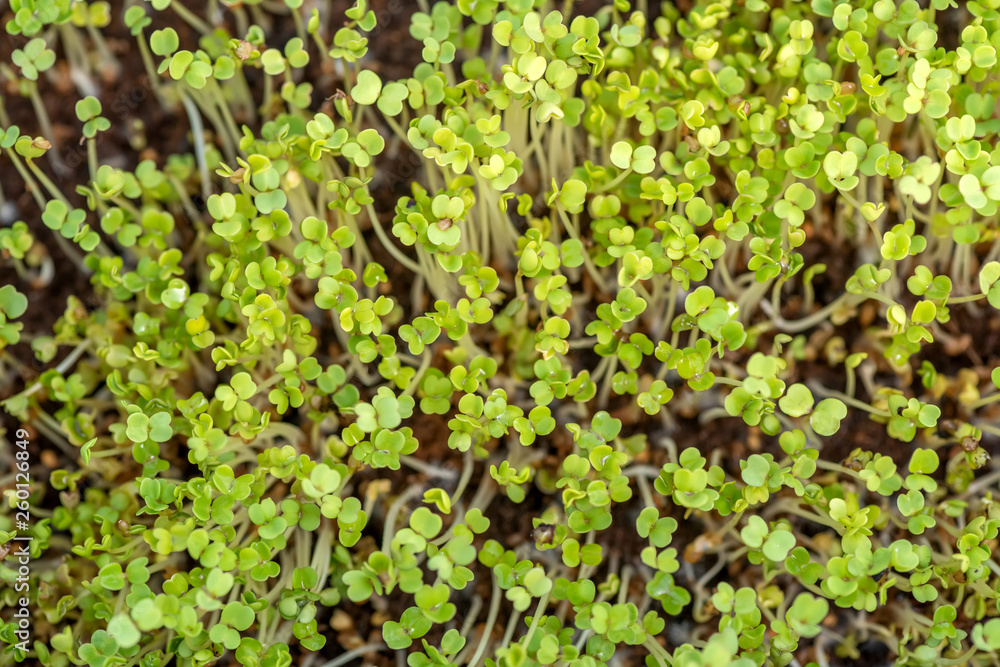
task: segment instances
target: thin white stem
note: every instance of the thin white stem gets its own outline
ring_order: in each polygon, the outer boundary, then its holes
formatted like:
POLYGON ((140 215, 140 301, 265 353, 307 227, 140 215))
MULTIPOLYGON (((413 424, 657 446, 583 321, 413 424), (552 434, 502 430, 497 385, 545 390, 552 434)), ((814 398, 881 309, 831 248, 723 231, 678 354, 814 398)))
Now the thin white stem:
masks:
POLYGON ((190 121, 196 158, 202 183, 202 196, 206 201, 211 194, 211 184, 204 146, 204 128, 200 114, 189 96, 182 91, 181 95, 182 101, 190 121))
POLYGON ((367 644, 347 652, 321 665, 321 667, 339 667, 348 663, 352 660, 371 652, 375 652, 384 650, 388 647, 383 643, 379 642, 375 643, 367 644))
POLYGON ((396 519, 405 503, 422 492, 422 489, 418 484, 410 487, 399 496, 390 507, 386 515, 381 548, 387 553, 394 535, 396 519))
POLYGON ((500 607, 500 603, 503 598, 498 583, 494 576, 490 608, 482 636, 478 645, 475 653, 471 659, 467 664, 467 667, 477 667, 485 652, 489 642, 489 638, 495 625, 500 607))

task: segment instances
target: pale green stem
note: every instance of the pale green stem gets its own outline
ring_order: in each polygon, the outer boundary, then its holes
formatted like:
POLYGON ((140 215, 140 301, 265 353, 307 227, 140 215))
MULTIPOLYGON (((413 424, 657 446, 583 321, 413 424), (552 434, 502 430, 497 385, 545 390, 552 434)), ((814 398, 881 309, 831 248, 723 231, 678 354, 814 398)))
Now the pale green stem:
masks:
POLYGON ((429 366, 431 362, 431 356, 429 351, 425 349, 423 352, 421 361, 419 366, 410 382, 409 386, 404 390, 403 395, 411 396, 415 393, 419 386, 421 379, 429 366))
POLYGON ((845 386, 845 395, 854 398, 856 391, 856 387, 857 375, 855 369, 850 364, 845 364, 846 381, 845 386))
POLYGON ((548 591, 540 597, 530 626, 522 643, 523 646, 528 646, 539 624, 540 619, 548 604, 548 602, 550 591, 548 591))
POLYGON ((60 172, 64 170, 65 166, 63 162, 59 151, 55 144, 55 136, 46 107, 38 91, 37 81, 27 81, 31 102, 44 137, 50 140, 52 146, 47 153, 54 167, 60 172))
POLYGON ((415 485, 410 487, 400 494, 390 507, 386 515, 381 549, 387 553, 389 549, 394 535, 396 519, 406 502, 420 494, 422 490, 420 486, 415 485))
POLYGON ((817 467, 818 468, 837 473, 851 477, 855 479, 861 479, 857 472, 844 466, 820 459, 815 462, 817 467))
POLYGON ((985 298, 988 295, 980 293, 982 294, 969 295, 961 297, 956 297, 947 299, 947 305, 952 306, 950 305, 972 302, 985 298))
POLYGON ((190 122, 196 159, 202 183, 202 196, 206 201, 212 192, 209 172, 204 147, 204 129, 200 114, 188 95, 182 91, 181 98, 190 122))
POLYGON ((79 453, 79 450, 71 445, 66 438, 61 424, 46 412, 39 410, 35 415, 35 419, 33 425, 47 437, 51 441, 60 447, 63 451, 71 460, 75 460, 79 453))
MULTIPOLYGON (((640 494, 646 507, 656 508, 657 507, 653 498, 650 485, 645 474, 635 474, 640 491, 640 494)), ((658 471, 653 470, 654 474, 654 477, 658 476, 658 471)), ((626 469, 625 473, 627 476, 630 471, 626 469)))
POLYGON ((786 333, 798 333, 818 325, 827 319, 837 310, 842 307, 856 295, 844 293, 818 311, 801 319, 792 321, 785 320, 777 313, 771 311, 770 302, 761 302, 762 307, 776 328, 786 333))
POLYGON ((233 143, 233 150, 238 149, 240 140, 242 135, 238 126, 231 112, 230 105, 226 99, 222 89, 215 79, 210 79, 213 90, 212 98, 221 113, 224 128, 227 128, 231 136, 233 143))
POLYGON ((963 665, 967 665, 969 661, 980 649, 974 646, 957 658, 939 658, 935 660, 935 664, 940 667, 947 667, 963 665))
POLYGON ((652 636, 647 636, 643 643, 650 651, 653 657, 657 662, 660 667, 667 667, 673 664, 670 654, 662 647, 658 644, 652 636))
POLYGON ((136 37, 142 61, 147 74, 148 81, 156 97, 163 103, 160 77, 144 34, 140 32, 136 37))
POLYGON ((25 162, 34 175, 42 184, 53 198, 57 199, 67 206, 71 210, 73 207, 60 188, 56 187, 55 185, 48 177, 34 162, 31 158, 25 158, 25 162))
POLYGON ((516 632, 517 626, 521 616, 521 612, 515 610, 509 618, 505 633, 500 645, 501 648, 507 647, 511 641, 515 632, 516 632))
MULTIPOLYGON (((11 149, 6 149, 9 157, 25 183, 26 188, 33 196, 40 209, 44 210, 47 204, 45 197, 42 193, 41 188, 25 167, 19 156, 11 149)), ((9 123, 4 124, 9 126, 9 123)))
POLYGON ((717 262, 719 269, 719 274, 730 296, 735 296, 740 294, 741 290, 738 289, 733 281, 732 277, 724 257, 722 257, 717 262))
POLYGON ((115 74, 119 75, 121 71, 121 66, 117 58, 111 52, 102 36, 100 31, 96 29, 91 19, 91 14, 85 10, 82 12, 85 23, 85 27, 99 55, 102 62, 109 65, 113 68, 115 74))
POLYGON ((453 469, 440 468, 427 463, 418 458, 407 455, 400 455, 400 462, 417 471, 424 474, 433 479, 454 479, 456 475, 453 469))
POLYGON ((602 408, 607 406, 608 401, 613 385, 614 372, 617 367, 618 359, 615 355, 604 358, 608 361, 608 367, 605 373, 604 379, 598 399, 598 403, 602 408))
POLYGON ((632 169, 628 168, 612 180, 605 184, 590 191, 593 194, 599 194, 611 190, 618 185, 634 172, 632 169))
POLYGON ((181 18, 197 31, 204 35, 208 35, 213 31, 212 27, 186 7, 178 0, 174 0, 170 5, 178 14, 181 18))
POLYGON ((389 238, 382 226, 381 222, 371 203, 369 203, 366 208, 373 227, 380 241, 388 252, 401 264, 413 273, 418 274, 424 273, 422 269, 408 257, 401 252, 389 238))
MULTIPOLYGON (((303 21, 298 9, 293 7, 290 10, 296 29, 297 35, 303 43, 303 45, 306 45, 308 41, 308 35, 305 24, 303 21)), ((325 53, 325 50, 320 50, 321 55, 325 53)))
MULTIPOLYGON (((588 273, 597 285, 600 291, 606 293, 609 291, 607 285, 596 266, 594 265, 589 253, 585 246, 583 252, 583 257, 588 273)), ((566 229, 572 238, 579 241, 580 235, 576 227, 571 221, 568 215, 562 206, 558 206, 558 211, 566 229)))
POLYGON ((839 534, 844 530, 844 526, 831 518, 814 512, 807 511, 788 499, 784 499, 778 503, 767 508, 776 512, 785 512, 829 527, 835 529, 839 534))
POLYGON ((87 137, 87 145, 88 165, 91 181, 96 181, 98 168, 98 158, 96 146, 96 141, 94 137, 87 137))
POLYGON ((456 506, 467 488, 472 476, 474 469, 474 462, 472 450, 471 448, 464 453, 463 460, 463 471, 455 491, 451 498, 451 502, 452 506, 456 506))
POLYGON ((892 415, 887 411, 878 409, 860 400, 836 391, 825 388, 813 382, 807 384, 813 392, 821 395, 827 397, 837 398, 846 404, 874 415, 882 417, 891 417, 892 415))
POLYGON ((496 623, 500 607, 500 603, 503 598, 497 580, 493 576, 493 588, 490 607, 486 623, 483 634, 480 640, 475 653, 467 664, 470 667, 476 667, 480 662, 487 648, 492 630, 496 623))

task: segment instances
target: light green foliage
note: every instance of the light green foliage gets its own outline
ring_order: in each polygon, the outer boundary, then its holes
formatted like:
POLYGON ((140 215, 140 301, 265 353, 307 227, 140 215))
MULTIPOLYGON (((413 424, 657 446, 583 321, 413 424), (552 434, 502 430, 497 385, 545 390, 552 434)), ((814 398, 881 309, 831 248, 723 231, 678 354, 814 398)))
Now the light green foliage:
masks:
POLYGON ((85 136, 91 138, 95 136, 98 131, 107 131, 110 127, 110 121, 106 118, 100 115, 102 110, 100 102, 95 97, 87 97, 76 103, 76 112, 77 116, 84 125, 83 131, 85 136))
POLYGON ((0 337, 4 347, 18 343, 23 325, 12 321, 22 316, 26 312, 29 300, 12 285, 4 285, 0 290, 0 337))
POLYGON ((56 59, 56 53, 48 48, 44 39, 40 38, 33 38, 23 48, 15 49, 11 55, 11 60, 20 70, 22 75, 27 79, 34 81, 38 79, 40 74, 53 66, 56 59))
MULTIPOLYGON (((16 467, 0 519, 0 545, 28 543, 33 563, 27 588, 37 642, 22 645, 15 620, 0 623, 0 653, 24 664, 277 666, 347 656, 380 663, 404 654, 409 667, 647 664, 651 667, 792 665, 857 660, 860 641, 883 642, 897 665, 988 664, 1000 646, 997 621, 995 476, 990 459, 1000 378, 989 332, 1000 305, 997 2, 871 0, 634 2, 609 0, 583 16, 578 3, 519 0, 440 0, 419 5, 403 31, 366 0, 335 18, 303 1, 228 3, 207 12, 181 0, 155 0, 123 11, 150 86, 139 107, 85 94, 124 69, 119 45, 103 41, 115 17, 108 2, 13 0, 6 18, 12 44, 4 118, 38 117, 40 137, 4 126, 0 144, 23 183, 3 184, 6 204, 0 254, 11 283, 0 287, 1 406, 27 430, 7 431, 4 454, 16 467), (171 146, 139 123, 157 105, 185 140, 171 146), (74 144, 85 144, 91 169, 66 169, 74 144), (50 284, 90 290, 55 302, 50 284), (419 62, 386 63, 387 53, 419 54, 419 62)), ((22 580, 11 552, 0 563, 7 588, 22 580)), ((0 596, 4 619, 20 599, 0 596)))

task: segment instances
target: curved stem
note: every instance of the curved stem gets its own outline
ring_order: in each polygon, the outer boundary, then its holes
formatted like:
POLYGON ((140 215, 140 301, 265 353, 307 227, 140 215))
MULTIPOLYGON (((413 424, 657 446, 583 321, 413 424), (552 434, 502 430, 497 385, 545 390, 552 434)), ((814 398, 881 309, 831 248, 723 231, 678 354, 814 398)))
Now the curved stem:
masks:
POLYGON ((18 155, 13 150, 8 148, 7 151, 8 155, 25 184, 26 190, 31 193, 40 209, 44 210, 47 202, 41 191, 41 188, 21 161, 18 155))
POLYGON ((823 308, 801 319, 792 321, 784 320, 779 313, 774 312, 769 302, 761 301, 760 305, 777 329, 789 333, 798 333, 818 325, 828 318, 833 312, 842 307, 855 296, 846 292, 823 308))
POLYGON ((409 384, 403 393, 403 395, 412 396, 416 391, 424 374, 430 365, 431 361, 431 356, 428 350, 424 349, 420 364, 409 384))
POLYGON ((528 646, 538 626, 542 614, 545 610, 547 608, 550 592, 547 592, 540 597, 530 626, 522 643, 523 646, 528 646))
POLYGON ((381 224, 381 222, 371 203, 367 204, 367 211, 373 227, 380 241, 388 252, 401 264, 415 274, 423 274, 422 268, 401 252, 389 238, 381 224))
POLYGON ((892 415, 887 411, 878 409, 860 400, 837 391, 828 389, 813 381, 809 381, 807 384, 811 391, 826 397, 837 398, 846 404, 874 415, 882 417, 891 417, 892 415))
POLYGON ((346 652, 339 656, 323 664, 321 667, 339 667, 348 663, 354 659, 371 652, 375 652, 384 650, 388 647, 383 643, 379 642, 364 645, 346 652))
POLYGON ((400 455, 400 462, 417 471, 424 474, 433 479, 443 479, 452 480, 457 476, 454 470, 436 467, 415 457, 407 455, 400 455))
POLYGON ((467 664, 471 667, 478 665, 486 650, 491 633, 497 619, 500 608, 500 603, 503 597, 497 581, 494 576, 490 608, 488 614, 486 624, 475 653, 467 664))
MULTIPOLYGON (((583 257, 588 273, 597 285, 600 291, 606 293, 608 292, 608 287, 597 268, 594 264, 589 252, 584 245, 583 257)), ((576 227, 571 221, 568 215, 562 206, 558 206, 559 214, 567 231, 573 239, 580 241, 580 234, 576 227)))
POLYGON ((197 31, 205 35, 212 33, 212 28, 208 24, 177 0, 169 4, 177 13, 181 18, 197 31))
MULTIPOLYGON (((89 348, 92 341, 88 338, 76 346, 70 353, 55 369, 59 375, 65 375, 75 364, 79 359, 89 348)), ((41 381, 37 381, 21 393, 22 398, 27 398, 40 391, 43 387, 41 381)))
POLYGON ((418 484, 410 487, 399 496, 390 507, 386 515, 381 549, 387 552, 391 543, 395 530, 395 521, 403 506, 408 501, 415 496, 420 494, 422 490, 418 484))
POLYGON ((187 113, 191 127, 196 159, 202 184, 202 195, 206 202, 211 194, 211 185, 204 145, 204 129, 200 114, 189 96, 182 91, 181 97, 183 105, 187 113))
POLYGON ((617 176, 617 177, 605 184, 592 190, 592 194, 597 194, 611 190, 620 183, 632 174, 634 170, 630 167, 617 176))
POLYGON ((638 466, 635 466, 622 472, 627 476, 635 476, 637 480, 641 496, 646 507, 651 507, 656 508, 657 506, 653 497, 650 486, 647 479, 648 476, 655 478, 659 476, 659 471, 657 471, 651 466, 643 466, 651 469, 648 471, 645 470, 639 471, 633 469, 638 466))
POLYGON ((464 461, 463 471, 458 483, 456 490, 452 496, 451 503, 453 506, 457 504, 468 485, 474 470, 474 462, 472 450, 471 448, 464 453, 463 461, 464 461))
POLYGON ((507 647, 512 639, 521 616, 521 612, 514 610, 509 619, 505 633, 500 645, 500 648, 507 647))
POLYGON ((979 294, 969 295, 961 297, 948 298, 945 304, 950 305, 972 302, 986 298, 987 295, 981 293, 979 294))
POLYGON ((849 476, 858 479, 862 479, 858 473, 851 469, 841 465, 826 461, 822 459, 818 459, 816 462, 816 467, 827 471, 849 476))
POLYGON ((64 203, 68 208, 73 209, 72 205, 63 193, 34 162, 31 158, 25 158, 25 161, 31 171, 46 189, 52 197, 64 203))
POLYGON ((673 664, 670 654, 661 646, 660 646, 652 636, 648 636, 642 644, 650 650, 651 654, 657 662, 660 667, 666 667, 673 664))
MULTIPOLYGON (((28 86, 30 93, 30 98, 43 135, 45 137, 51 141, 55 139, 55 135, 44 103, 38 91, 37 82, 31 81, 28 86)), ((49 151, 49 156, 53 167, 57 173, 65 173, 67 169, 56 146, 53 144, 49 151)))

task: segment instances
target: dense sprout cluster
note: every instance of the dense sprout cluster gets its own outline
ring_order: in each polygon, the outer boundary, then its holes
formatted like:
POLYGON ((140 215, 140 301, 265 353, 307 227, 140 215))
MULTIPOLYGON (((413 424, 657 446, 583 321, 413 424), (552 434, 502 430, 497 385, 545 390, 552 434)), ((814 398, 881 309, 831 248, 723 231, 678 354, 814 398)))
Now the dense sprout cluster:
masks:
MULTIPOLYGON (((0 228, 3 261, 19 279, 0 288, 1 406, 47 455, 17 447, 12 426, 0 454, 5 471, 31 459, 30 494, 15 493, 16 471, 1 476, 0 546, 30 535, 32 642, 18 635, 15 586, 0 590, 2 660, 44 665, 142 666, 407 664, 411 667, 643 664, 654 667, 875 664, 865 645, 899 665, 993 664, 1000 649, 1000 510, 993 500, 1000 474, 989 462, 1000 402, 1000 157, 998 120, 1000 1, 832 0, 559 3, 537 0, 422 0, 412 17, 397 3, 378 13, 363 0, 345 10, 306 0, 130 3, 123 11, 98 1, 13 0, 5 29, 18 46, 0 73, 37 115, 38 128, 19 128, 1 111, 0 147, 23 181, 25 220, 0 228), (189 141, 165 154, 108 155, 106 137, 121 131, 96 83, 123 65, 105 37, 121 24, 149 79, 149 100, 189 126, 189 141), (51 331, 32 330, 27 297, 54 275, 86 275, 96 307, 70 296, 51 331), (405 78, 390 78, 376 48, 386 25, 406 20, 414 59, 405 78), (71 142, 55 130, 44 96, 63 71, 78 91, 71 142), (28 506, 36 519, 26 534, 14 517, 28 506), (53 182, 74 168, 74 192, 53 182)), ((18 565, 0 561, 0 581, 15 583, 18 565)))

